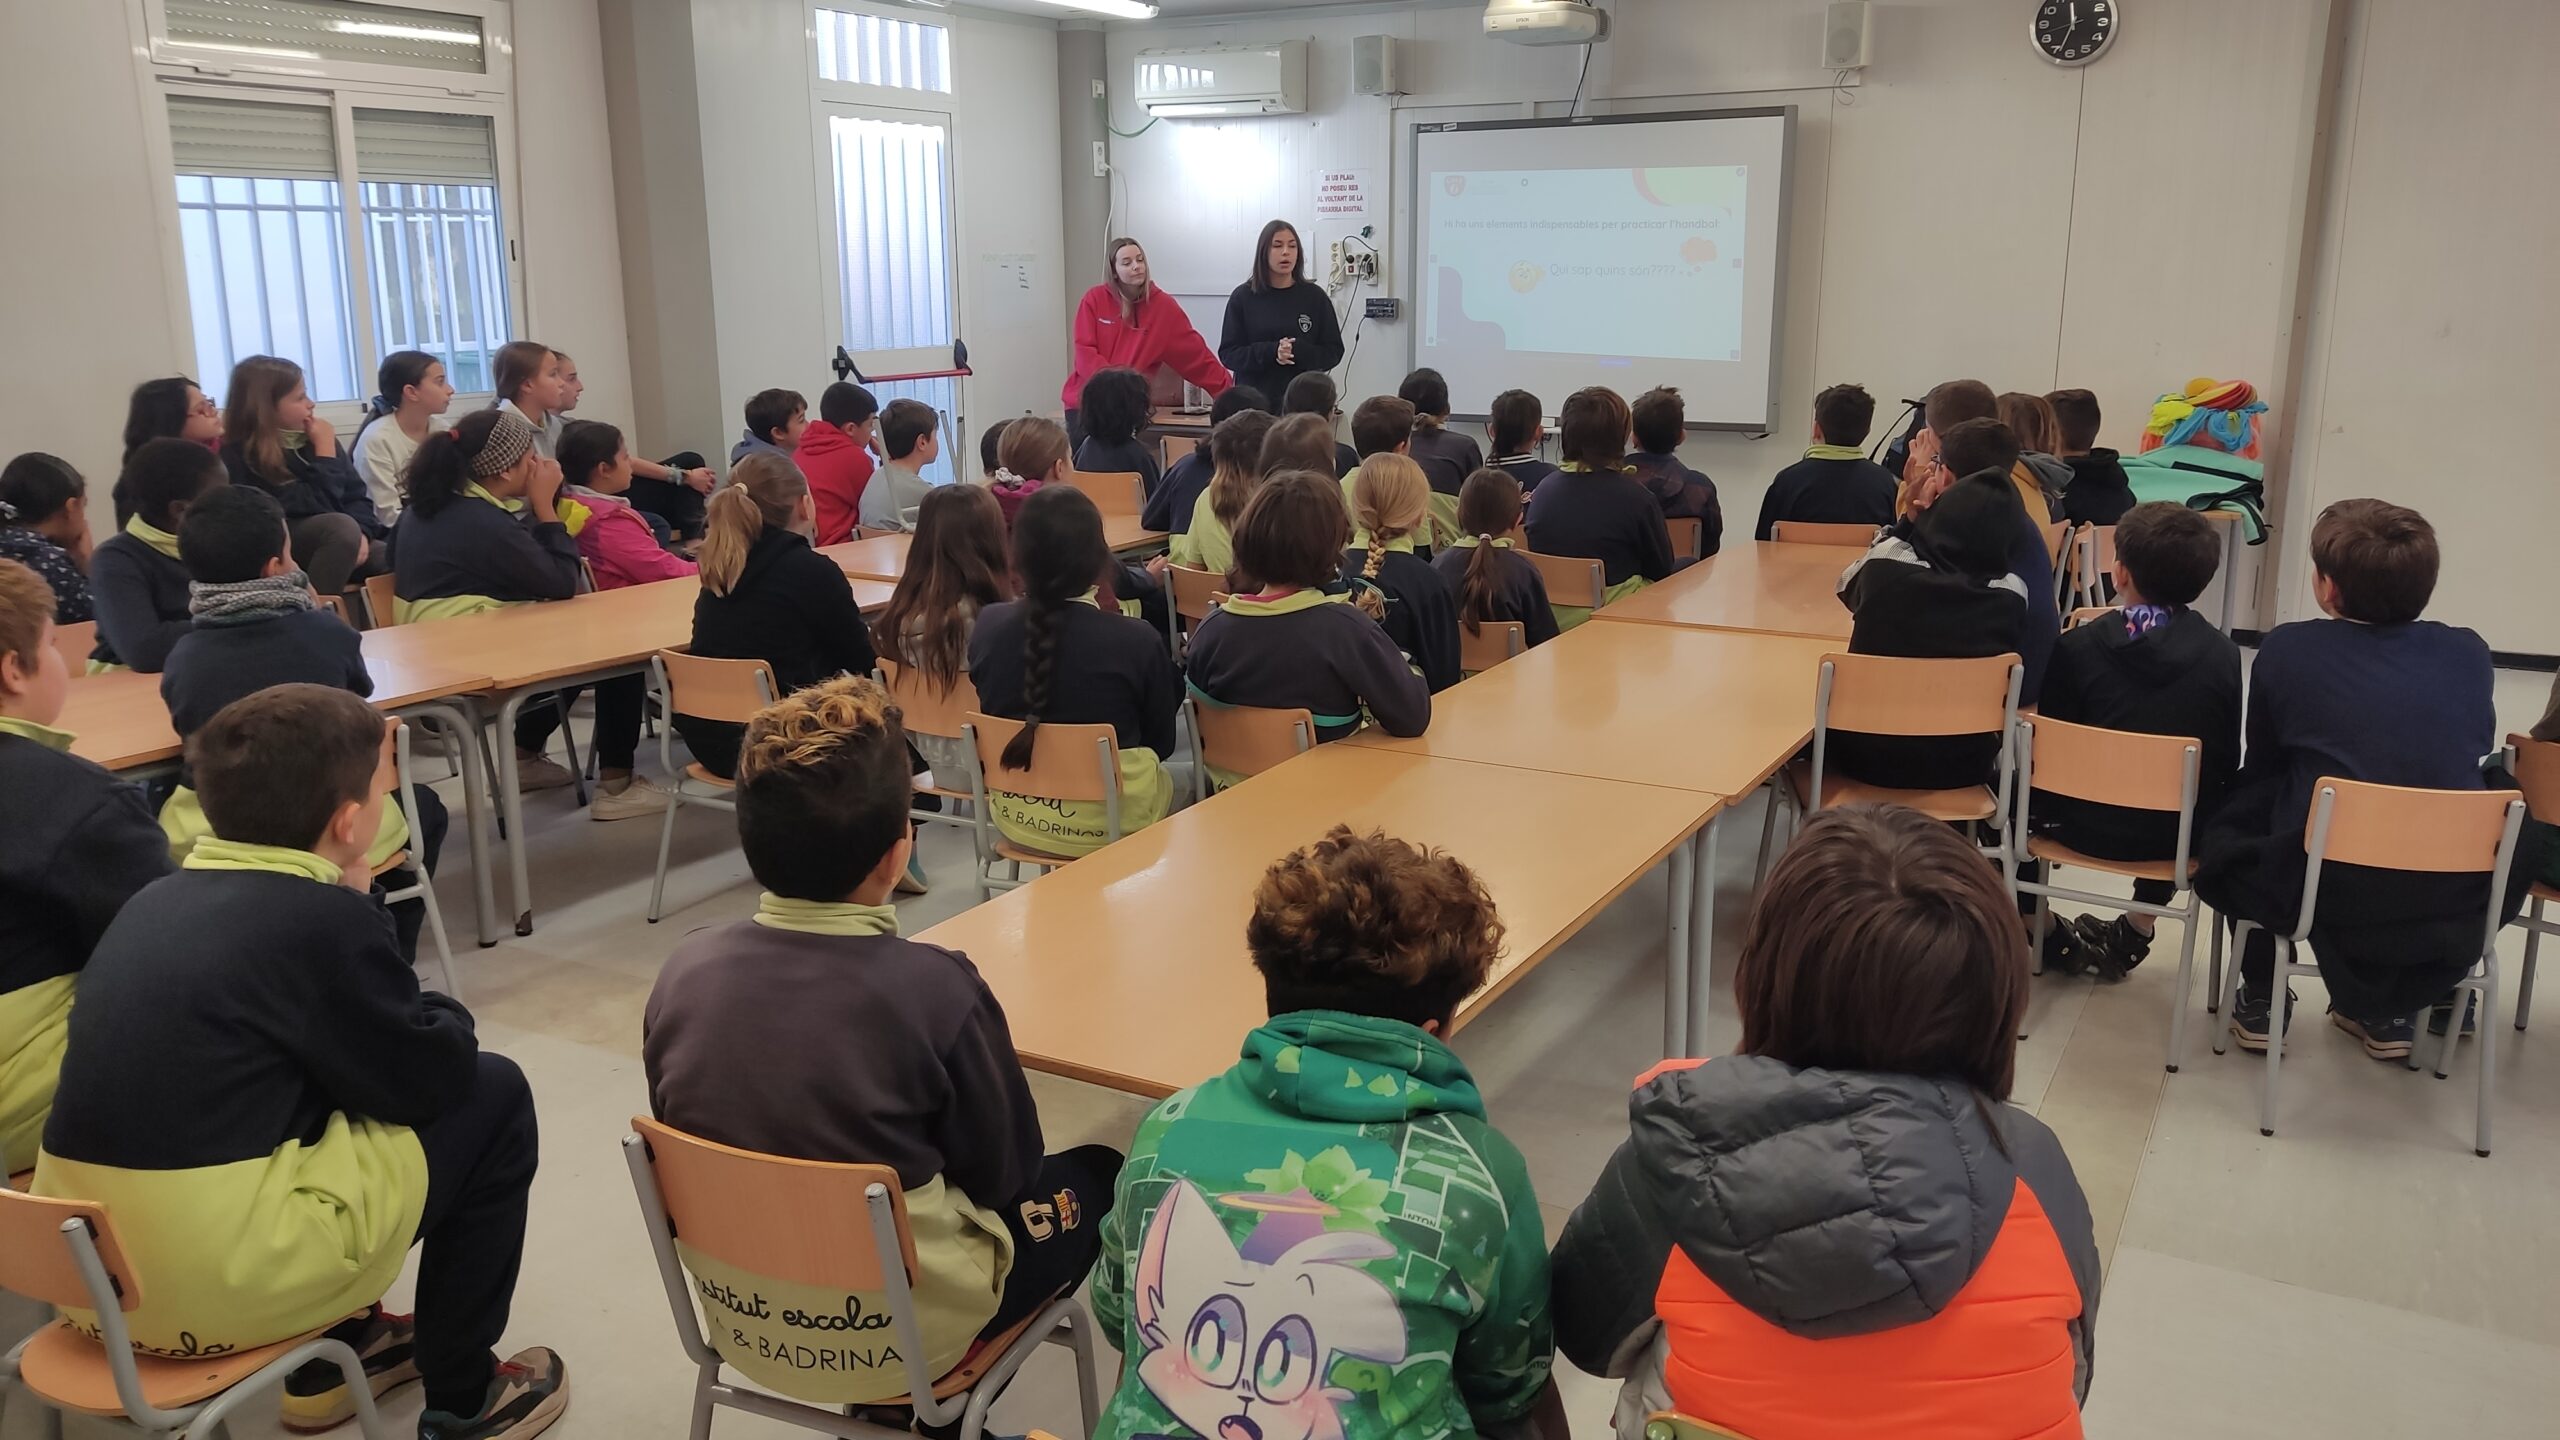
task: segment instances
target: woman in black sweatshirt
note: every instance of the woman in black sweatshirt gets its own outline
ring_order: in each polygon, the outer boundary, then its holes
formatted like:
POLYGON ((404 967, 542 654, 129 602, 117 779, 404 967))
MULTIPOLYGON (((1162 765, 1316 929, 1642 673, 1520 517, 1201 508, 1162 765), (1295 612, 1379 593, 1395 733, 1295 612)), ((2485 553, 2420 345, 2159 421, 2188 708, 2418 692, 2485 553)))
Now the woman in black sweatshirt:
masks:
POLYGON ((1219 356, 1242 385, 1250 386, 1267 396, 1283 396, 1291 382, 1302 374, 1329 372, 1344 359, 1344 343, 1330 298, 1316 284, 1300 283, 1303 258, 1298 234, 1288 222, 1276 219, 1265 225, 1257 242, 1251 279, 1231 294, 1223 325, 1219 356))

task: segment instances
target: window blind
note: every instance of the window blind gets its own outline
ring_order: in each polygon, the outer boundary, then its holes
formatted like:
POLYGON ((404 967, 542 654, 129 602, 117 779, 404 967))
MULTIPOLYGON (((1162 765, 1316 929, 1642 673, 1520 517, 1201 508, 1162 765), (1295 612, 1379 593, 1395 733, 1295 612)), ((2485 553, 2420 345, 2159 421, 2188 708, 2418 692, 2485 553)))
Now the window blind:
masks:
POLYGON ((172 95, 168 102, 175 171, 183 175, 332 180, 337 178, 329 109, 321 107, 172 95))
POLYGON ((366 181, 442 184, 496 185, 497 181, 492 122, 489 117, 356 108, 353 119, 359 178, 366 181))
POLYGON ((259 56, 285 60, 342 62, 477 73, 486 73, 486 43, 478 16, 336 0, 165 0, 167 40, 173 43, 235 54, 252 61, 259 56))

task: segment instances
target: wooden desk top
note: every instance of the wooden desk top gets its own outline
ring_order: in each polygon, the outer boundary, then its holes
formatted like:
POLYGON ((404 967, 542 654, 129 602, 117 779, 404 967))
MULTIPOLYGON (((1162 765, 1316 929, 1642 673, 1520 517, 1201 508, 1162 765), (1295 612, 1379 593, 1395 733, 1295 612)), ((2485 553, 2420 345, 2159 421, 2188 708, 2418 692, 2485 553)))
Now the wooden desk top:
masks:
POLYGON ((122 670, 75 678, 68 688, 67 704, 54 726, 76 736, 71 752, 113 771, 177 758, 182 747, 158 690, 159 675, 122 670))
MULTIPOLYGON (((893 584, 903 576, 913 535, 906 533, 896 533, 822 547, 820 552, 836 562, 845 573, 858 581, 866 579, 893 584)), ((1166 533, 1145 529, 1137 515, 1105 514, 1103 520, 1105 544, 1115 552, 1156 544, 1166 539, 1166 533)), ((874 607, 865 603, 865 611, 874 607)))
POLYGON ((1149 425, 1150 429, 1204 434, 1211 428, 1209 414, 1205 411, 1190 414, 1171 407, 1156 407, 1151 411, 1149 425))
POLYGON ((1476 870, 1499 907, 1509 934, 1495 976, 1461 1014, 1462 1025, 1679 845, 1719 808, 1711 796, 1336 746, 1320 749, 925 932, 919 939, 967 952, 1007 1011, 1017 1050, 1027 1065, 1123 1091, 1162 1097, 1232 1064, 1246 1031, 1267 1018, 1263 989, 1242 941, 1254 886, 1270 863, 1342 822, 1445 848, 1476 870))
POLYGON ((1843 647, 1835 641, 1645 624, 1607 624, 1594 621, 1435 696, 1432 723, 1424 736, 1398 740, 1372 728, 1343 743, 1377 750, 1573 774, 1639 785, 1672 786, 1729 798, 1748 794, 1811 739, 1819 658, 1843 647))
POLYGON ((1852 617, 1836 595, 1837 578, 1861 552, 1848 547, 1767 542, 1741 542, 1727 545, 1721 553, 1601 611, 1602 616, 1619 621, 1819 637, 1846 641, 1852 617))
POLYGON ((395 626, 368 633, 366 648, 369 667, 379 658, 391 664, 469 668, 488 678, 487 689, 514 690, 539 682, 644 660, 661 648, 684 648, 690 641, 693 605, 701 586, 693 577, 681 577, 564 600, 509 607, 462 617, 395 626))

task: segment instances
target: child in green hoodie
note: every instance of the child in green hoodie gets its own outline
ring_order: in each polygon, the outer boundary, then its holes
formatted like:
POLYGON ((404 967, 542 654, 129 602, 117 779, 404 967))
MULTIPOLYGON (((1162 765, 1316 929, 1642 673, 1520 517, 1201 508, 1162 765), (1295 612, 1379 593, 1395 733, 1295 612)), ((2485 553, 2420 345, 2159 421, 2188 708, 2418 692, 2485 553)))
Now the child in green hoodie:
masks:
POLYGON ((1272 1021, 1247 1037, 1240 1062, 1222 1076, 1163 1101, 1141 1124, 1119 1184, 1092 1290, 1097 1323, 1125 1355, 1122 1379, 1096 1430, 1096 1440, 1189 1436, 1204 1440, 1345 1440, 1453 1436, 1553 1419, 1549 1277, 1540 1212, 1521 1155, 1488 1123, 1470 1072, 1442 1040, 1459 1005, 1485 982, 1504 932, 1489 895, 1459 861, 1398 840, 1341 828, 1275 864, 1260 882, 1245 939, 1264 978, 1272 1021))

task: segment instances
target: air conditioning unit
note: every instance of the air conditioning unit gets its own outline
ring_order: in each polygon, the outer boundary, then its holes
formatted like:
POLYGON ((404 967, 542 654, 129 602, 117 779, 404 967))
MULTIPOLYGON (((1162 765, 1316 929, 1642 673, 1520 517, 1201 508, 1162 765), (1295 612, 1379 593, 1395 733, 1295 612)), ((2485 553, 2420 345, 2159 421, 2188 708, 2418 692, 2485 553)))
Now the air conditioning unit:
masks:
POLYGON ((1483 32, 1489 37, 1526 45, 1588 45, 1607 38, 1609 16, 1587 0, 1489 0, 1483 20, 1483 32))
POLYGON ((1306 40, 1293 40, 1263 45, 1233 45, 1187 49, 1142 51, 1136 59, 1136 100, 1152 117, 1169 119, 1259 116, 1303 113, 1306 108, 1306 40))

